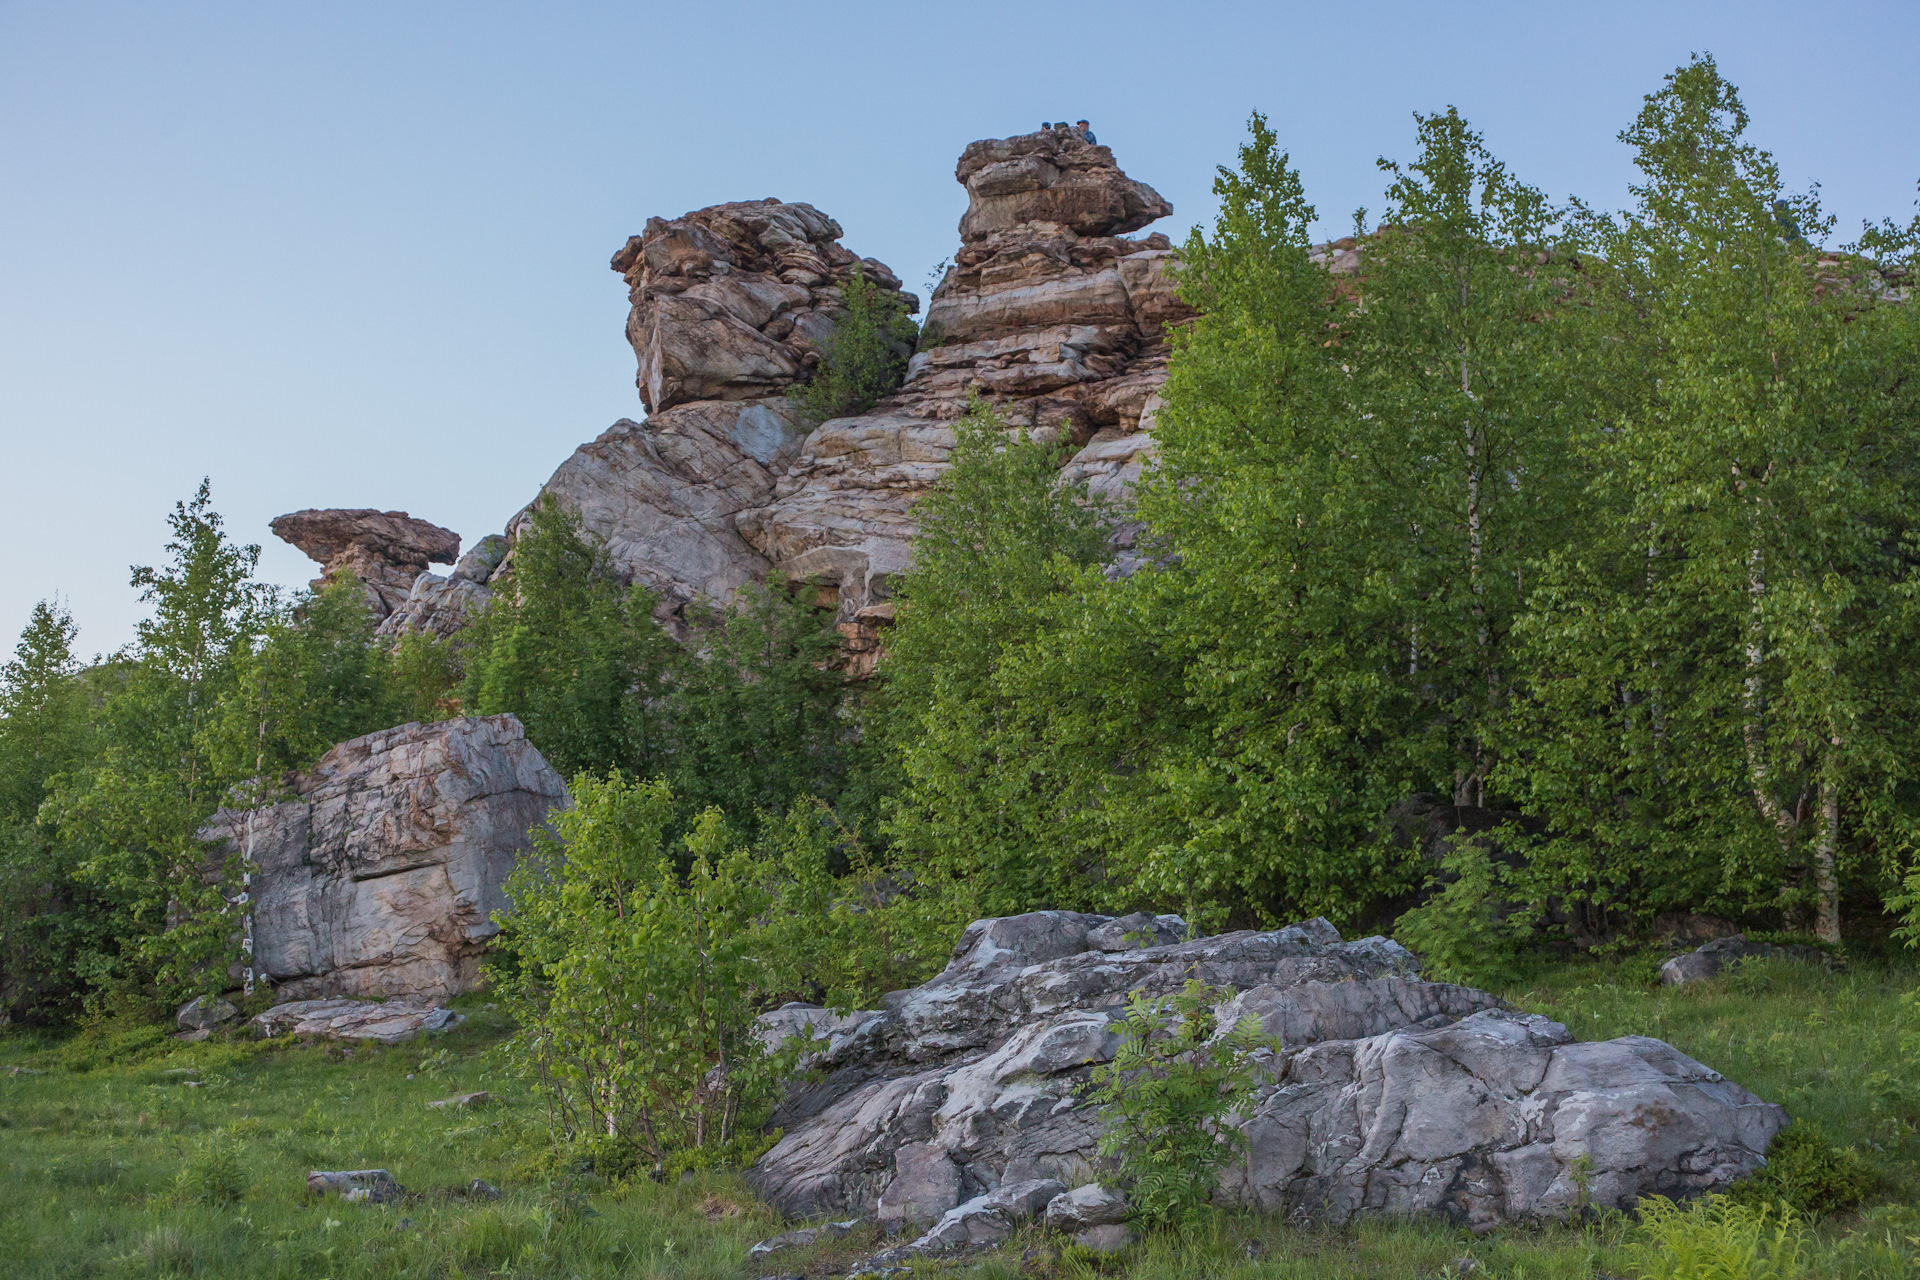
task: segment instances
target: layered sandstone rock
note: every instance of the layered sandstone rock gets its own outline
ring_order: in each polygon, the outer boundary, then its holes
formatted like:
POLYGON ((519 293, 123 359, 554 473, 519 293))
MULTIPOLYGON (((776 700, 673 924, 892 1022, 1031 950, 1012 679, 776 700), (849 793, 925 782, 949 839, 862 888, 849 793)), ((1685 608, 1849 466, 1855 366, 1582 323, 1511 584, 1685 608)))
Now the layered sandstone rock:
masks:
POLYGON ((568 803, 565 788, 510 714, 402 726, 344 742, 291 781, 292 800, 250 812, 220 811, 207 835, 251 854, 255 965, 285 998, 405 997, 416 1003, 443 999, 477 986, 484 945, 498 931, 491 914, 506 907, 504 882, 551 808, 568 803))
POLYGON ((809 434, 766 507, 742 513, 735 522, 745 540, 789 577, 814 577, 839 587, 843 621, 890 596, 893 580, 907 567, 916 500, 945 472, 954 443, 953 424, 975 395, 992 405, 1009 424, 1078 445, 1069 474, 1102 492, 1121 496, 1151 449, 1152 408, 1166 371, 1166 326, 1190 318, 1167 272, 1172 247, 1163 235, 1134 240, 1121 236, 1171 212, 1166 200, 1116 167, 1111 151, 1050 133, 970 144, 955 171, 970 198, 952 268, 933 295, 905 385, 864 416, 828 421, 809 434))
MULTIPOLYGON (((564 462, 542 491, 574 507, 625 578, 652 588, 670 625, 690 602, 722 603, 776 571, 793 580, 813 579, 836 589, 853 667, 870 669, 887 617, 867 611, 888 599, 917 529, 912 505, 947 470, 955 420, 975 394, 994 404, 1012 426, 1051 433, 1078 447, 1070 475, 1114 495, 1137 477, 1150 447, 1154 393, 1166 375, 1165 326, 1188 318, 1167 272, 1172 249, 1164 236, 1123 237, 1172 210, 1165 200, 1119 170, 1110 151, 1048 133, 970 145, 955 172, 970 196, 954 268, 936 291, 904 386, 865 415, 816 423, 807 422, 788 392, 811 374, 855 272, 891 292, 900 282, 884 264, 841 247, 839 225, 810 205, 765 201, 718 205, 669 221, 654 219, 612 261, 630 289, 628 336, 635 350, 645 421, 622 420, 564 462)), ((448 631, 471 604, 435 578, 393 626, 448 631)), ((900 295, 910 314, 919 300, 900 295)))
POLYGON ((400 511, 383 512, 371 509, 307 509, 276 517, 270 524, 271 531, 324 566, 323 576, 312 582, 316 588, 344 574, 356 578, 365 586, 370 607, 378 619, 386 619, 406 600, 417 578, 433 563, 452 563, 460 554, 460 535, 400 511))
POLYGON ((1416 958, 1384 937, 1347 942, 1325 921, 1181 942, 1178 919, 1040 912, 970 925, 945 971, 917 989, 889 994, 882 1009, 842 1017, 795 1005, 763 1016, 764 1038, 777 1041, 804 1028, 825 1043, 772 1121, 784 1134, 748 1175, 768 1200, 791 1214, 868 1213, 928 1232, 915 1244, 946 1249, 965 1205, 997 1189, 1049 1182, 1064 1190, 1100 1181, 1099 1114, 1081 1096, 1090 1069, 1113 1058, 1128 993, 1170 993, 1192 976, 1231 993, 1214 1011, 1221 1029, 1252 1015, 1282 1047, 1264 1062, 1269 1080, 1238 1124, 1249 1136, 1249 1159, 1224 1171, 1217 1195, 1229 1202, 1344 1221, 1364 1212, 1443 1214, 1477 1230, 1504 1220, 1549 1220, 1579 1206, 1630 1208, 1642 1194, 1684 1196, 1714 1190, 1757 1168, 1785 1113, 1661 1042, 1640 1037, 1580 1044, 1557 1022, 1511 1011, 1486 992, 1420 980, 1416 958))
MULTIPOLYGON (((669 221, 653 217, 610 263, 628 282, 631 305, 627 334, 639 360, 638 384, 642 401, 651 415, 694 401, 760 399, 805 379, 843 306, 842 287, 856 274, 887 291, 899 291, 901 282, 882 262, 859 258, 839 244, 842 228, 811 205, 771 199, 711 206, 669 221)), ((917 300, 906 294, 910 311, 917 311, 917 300)))

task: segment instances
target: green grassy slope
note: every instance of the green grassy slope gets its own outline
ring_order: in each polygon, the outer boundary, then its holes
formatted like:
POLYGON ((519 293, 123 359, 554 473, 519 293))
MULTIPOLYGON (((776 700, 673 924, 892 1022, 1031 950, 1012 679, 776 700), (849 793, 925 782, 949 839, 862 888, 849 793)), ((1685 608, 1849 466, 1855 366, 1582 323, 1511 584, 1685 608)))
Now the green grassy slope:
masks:
MULTIPOLYGON (((155 1041, 114 1062, 93 1041, 59 1041, 14 1031, 0 1042, 0 1280, 87 1276, 319 1277, 714 1277, 833 1272, 872 1246, 861 1237, 748 1264, 746 1246, 778 1228, 733 1178, 702 1176, 668 1186, 614 1187, 590 1176, 556 1174, 544 1152, 542 1116, 493 1051, 508 1030, 482 997, 466 998, 467 1025, 432 1041, 388 1048, 155 1041), (382 1207, 307 1198, 303 1178, 308 1169, 386 1167, 416 1196, 382 1207), (482 1088, 500 1100, 473 1111, 430 1110, 428 1101, 482 1088), (499 1200, 468 1197, 463 1190, 477 1177, 503 1189, 499 1200)), ((1800 965, 1767 965, 1679 992, 1650 989, 1644 965, 1592 962, 1543 966, 1507 994, 1514 1003, 1566 1021, 1582 1039, 1641 1033, 1666 1039, 1864 1156, 1879 1182, 1862 1209, 1818 1224, 1807 1275, 1920 1276, 1920 997, 1920 969, 1904 958, 1895 964, 1863 960, 1840 974, 1800 965)), ((1371 1223, 1343 1232, 1225 1213, 1187 1238, 1148 1240, 1122 1258, 1095 1264, 1029 1231, 1006 1250, 958 1269, 976 1276, 1086 1276, 1095 1271, 1160 1280, 1435 1276, 1464 1256, 1496 1276, 1628 1275, 1634 1227, 1623 1220, 1467 1237, 1443 1224, 1371 1223)))

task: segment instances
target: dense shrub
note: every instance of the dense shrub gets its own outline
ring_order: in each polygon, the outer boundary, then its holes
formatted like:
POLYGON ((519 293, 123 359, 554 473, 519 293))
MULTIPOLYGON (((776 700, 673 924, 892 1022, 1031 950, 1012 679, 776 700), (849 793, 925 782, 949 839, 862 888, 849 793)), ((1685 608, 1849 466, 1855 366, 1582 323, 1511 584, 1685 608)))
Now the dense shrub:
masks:
POLYGON ((1824 1215, 1853 1209, 1872 1190, 1877 1180, 1872 1170, 1854 1149, 1838 1147, 1804 1123, 1793 1124, 1776 1136, 1766 1153, 1766 1164, 1760 1171, 1736 1184, 1728 1199, 1750 1207, 1782 1202, 1803 1215, 1824 1215))

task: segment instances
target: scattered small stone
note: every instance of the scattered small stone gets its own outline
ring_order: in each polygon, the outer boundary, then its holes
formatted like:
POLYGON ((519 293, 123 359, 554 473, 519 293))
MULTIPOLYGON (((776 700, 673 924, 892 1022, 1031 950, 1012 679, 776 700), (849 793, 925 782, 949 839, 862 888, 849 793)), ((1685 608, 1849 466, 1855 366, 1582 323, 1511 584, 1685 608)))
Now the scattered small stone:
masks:
POLYGON ((331 1192, 339 1195, 346 1201, 370 1201, 374 1203, 387 1203, 401 1199, 407 1193, 385 1168, 347 1171, 311 1171, 306 1177, 306 1189, 311 1194, 323 1196, 331 1192))
POLYGON ((415 1228, 415 1222, 409 1217, 402 1217, 393 1229, 397 1232, 403 1232, 411 1230, 415 1228))
POLYGON ((161 1070, 161 1075, 172 1077, 195 1075, 199 1074, 199 1067, 176 1067, 161 1070))
POLYGON ((1478 1259, 1472 1256, 1460 1256, 1452 1260, 1448 1265, 1448 1271, 1451 1275, 1462 1277, 1476 1274, 1482 1270, 1482 1265, 1478 1259))
POLYGON ((1129 1247, 1135 1241, 1132 1233, 1123 1223, 1107 1223, 1087 1228, 1074 1236, 1076 1245, 1100 1253, 1114 1253, 1129 1247))
POLYGON ((1249 1261, 1256 1261, 1265 1252, 1265 1244, 1261 1241, 1256 1240, 1247 1242, 1245 1246, 1245 1254, 1249 1261))
POLYGON ((14 1066, 9 1069, 9 1076, 18 1076, 23 1075, 34 1076, 46 1074, 44 1070, 18 1066, 14 1066))
POLYGON ((468 1186, 467 1193, 470 1198, 496 1200, 501 1197, 501 1192, 496 1186, 484 1180, 475 1178, 468 1186))
POLYGON ((782 1234, 757 1243, 750 1248, 748 1258, 762 1257, 785 1249, 810 1246, 820 1240, 840 1238, 864 1222, 865 1218, 855 1218, 840 1222, 831 1222, 818 1227, 800 1229, 782 1234))
POLYGON ((490 1093, 484 1091, 477 1091, 428 1102, 427 1107, 438 1109, 461 1109, 481 1106, 491 1101, 490 1093))
POLYGON ((197 1029, 175 1033, 172 1038, 185 1043, 197 1043, 209 1039, 212 1033, 207 1029, 197 1029))

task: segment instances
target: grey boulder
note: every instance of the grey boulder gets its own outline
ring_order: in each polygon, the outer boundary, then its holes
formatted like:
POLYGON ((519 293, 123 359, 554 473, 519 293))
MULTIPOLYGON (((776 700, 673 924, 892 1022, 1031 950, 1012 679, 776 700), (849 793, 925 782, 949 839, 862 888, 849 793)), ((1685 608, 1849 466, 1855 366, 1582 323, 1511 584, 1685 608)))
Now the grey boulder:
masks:
POLYGON ((1092 1183, 1058 1195, 1046 1207, 1046 1224, 1050 1229, 1067 1232, 1077 1232, 1093 1227, 1122 1223, 1127 1219, 1130 1207, 1123 1193, 1096 1183, 1092 1183))
POLYGON ((1826 955, 1811 947, 1776 945, 1750 941, 1741 933, 1711 940, 1695 950, 1667 960, 1660 970, 1663 985, 1681 985, 1715 977, 1735 962, 1746 959, 1794 959, 1818 963, 1829 963, 1826 955))
POLYGON ((388 1003, 339 999, 285 1002, 256 1016, 251 1022, 262 1036, 271 1037, 279 1035, 366 1040, 384 1044, 400 1043, 424 1034, 446 1030, 464 1021, 463 1016, 445 1008, 396 1001, 388 1003))
POLYGON ((186 1003, 177 1011, 176 1022, 180 1030, 187 1032, 205 1032, 220 1024, 238 1018, 241 1012, 232 1004, 220 996, 201 995, 186 1003))
POLYGON ((799 1216, 875 1211, 899 1226, 933 1221, 930 1244, 992 1233, 989 1225, 948 1223, 945 1215, 999 1189, 1050 1179, 1077 1188, 1111 1172, 1097 1152, 1102 1120, 1080 1097, 1091 1068, 1114 1057, 1128 993, 1167 994, 1192 977, 1232 993, 1214 1011, 1221 1029, 1253 1016, 1283 1047, 1263 1062, 1268 1080, 1238 1125, 1249 1137, 1251 1158, 1221 1176, 1222 1201, 1346 1222, 1361 1212, 1438 1213, 1476 1230, 1503 1220, 1547 1220, 1580 1206, 1630 1208, 1642 1194, 1687 1195, 1716 1189, 1757 1168, 1785 1113, 1661 1042, 1638 1037, 1580 1045, 1559 1023, 1509 1010, 1487 992, 1419 979, 1417 959, 1384 937, 1346 941, 1325 921, 1140 947, 1148 922, 1061 911, 977 921, 962 936, 945 971, 920 987, 886 996, 883 1008, 829 1021, 789 1006, 762 1024, 769 1039, 805 1028, 825 1040, 772 1120, 784 1133, 747 1177, 778 1208, 799 1216))
POLYGON ((253 866, 254 964, 283 999, 401 997, 429 1004, 476 987, 484 949, 498 929, 491 916, 507 906, 504 883, 551 809, 568 803, 565 788, 510 714, 406 725, 343 742, 286 784, 290 799, 258 810, 220 810, 202 838, 225 841, 253 866))

